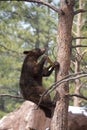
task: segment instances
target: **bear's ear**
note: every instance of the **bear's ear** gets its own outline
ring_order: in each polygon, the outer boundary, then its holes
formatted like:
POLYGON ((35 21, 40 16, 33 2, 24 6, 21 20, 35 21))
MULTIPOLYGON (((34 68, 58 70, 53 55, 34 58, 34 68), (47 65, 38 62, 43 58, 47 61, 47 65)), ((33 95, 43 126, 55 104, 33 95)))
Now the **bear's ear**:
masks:
POLYGON ((31 51, 24 51, 23 54, 28 55, 30 52, 31 51))

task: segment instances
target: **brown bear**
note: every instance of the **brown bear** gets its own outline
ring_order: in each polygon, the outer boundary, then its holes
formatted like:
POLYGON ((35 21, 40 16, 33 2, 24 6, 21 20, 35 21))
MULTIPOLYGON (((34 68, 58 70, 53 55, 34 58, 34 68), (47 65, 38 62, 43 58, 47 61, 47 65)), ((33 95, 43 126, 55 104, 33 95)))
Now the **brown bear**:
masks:
MULTIPOLYGON (((38 104, 41 96, 46 89, 43 87, 42 82, 42 77, 45 76, 49 76, 52 72, 54 70, 55 66, 58 66, 59 68, 59 63, 57 63, 53 65, 47 66, 49 67, 44 67, 44 65, 47 59, 47 56, 46 55, 42 57, 42 59, 38 61, 39 57, 43 55, 45 53, 45 49, 43 49, 35 48, 35 49, 28 51, 24 51, 24 54, 26 54, 22 68, 20 79, 20 86, 21 92, 24 98, 25 99, 33 102, 37 104, 38 104)), ((52 110, 54 106, 53 102, 51 100, 50 95, 46 95, 48 96, 44 96, 42 102, 41 100, 40 106, 41 110, 42 108, 45 113, 45 114, 47 117, 51 117, 52 115, 52 110)))

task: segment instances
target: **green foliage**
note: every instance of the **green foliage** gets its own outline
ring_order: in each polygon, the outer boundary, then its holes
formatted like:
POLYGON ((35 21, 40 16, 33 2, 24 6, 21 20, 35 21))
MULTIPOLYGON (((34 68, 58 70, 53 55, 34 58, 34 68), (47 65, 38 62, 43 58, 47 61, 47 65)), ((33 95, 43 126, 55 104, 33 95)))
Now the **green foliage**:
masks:
POLYGON ((0 118, 1 118, 7 114, 5 111, 1 110, 0 111, 0 118))
MULTIPOLYGON (((19 84, 19 80, 20 76, 21 68, 23 61, 24 57, 22 53, 25 50, 31 49, 35 47, 47 47, 47 49, 51 51, 47 52, 50 57, 55 61, 55 59, 54 55, 52 56, 51 57, 52 53, 51 47, 52 49, 55 45, 56 38, 55 34, 57 33, 57 21, 54 19, 57 19, 57 14, 51 11, 51 10, 44 6, 40 6, 37 4, 31 4, 27 2, 25 2, 19 1, 21 2, 13 1, 0 1, 0 94, 8 94, 17 96, 20 95, 19 84)), ((0 117, 1 117, 6 113, 12 111, 16 108, 19 107, 23 100, 19 99, 10 98, 6 96, 0 98, 0 117)), ((54 80, 52 75, 49 80, 47 79, 44 80, 44 81, 45 86, 49 87, 50 85, 54 80)))

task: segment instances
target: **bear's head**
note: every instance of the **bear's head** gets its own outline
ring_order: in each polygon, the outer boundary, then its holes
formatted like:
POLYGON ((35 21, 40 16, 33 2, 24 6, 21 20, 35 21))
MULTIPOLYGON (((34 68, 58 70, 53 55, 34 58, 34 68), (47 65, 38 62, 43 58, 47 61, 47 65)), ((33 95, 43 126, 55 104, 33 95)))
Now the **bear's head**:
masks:
POLYGON ((44 54, 46 50, 44 49, 37 48, 33 49, 29 51, 24 51, 23 53, 28 56, 35 57, 37 59, 42 55, 44 54))

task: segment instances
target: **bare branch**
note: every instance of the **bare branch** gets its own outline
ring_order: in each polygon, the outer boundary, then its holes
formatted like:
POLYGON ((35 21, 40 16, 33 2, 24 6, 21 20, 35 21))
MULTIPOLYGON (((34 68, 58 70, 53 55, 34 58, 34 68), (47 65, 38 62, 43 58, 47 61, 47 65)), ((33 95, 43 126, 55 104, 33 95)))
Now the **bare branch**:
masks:
POLYGON ((78 15, 76 14, 81 13, 87 12, 87 10, 81 9, 74 11, 74 15, 78 15))
POLYGON ((23 97, 19 96, 12 95, 8 94, 0 94, 0 97, 5 97, 5 96, 13 98, 16 98, 23 99, 23 97))
POLYGON ((61 84, 65 82, 66 82, 77 79, 84 77, 86 77, 87 76, 87 72, 80 72, 72 74, 66 76, 62 79, 61 80, 54 83, 49 89, 50 90, 49 93, 51 92, 61 84))
POLYGON ((87 72, 79 72, 77 73, 71 74, 66 76, 62 79, 61 80, 56 82, 49 87, 51 88, 49 88, 42 94, 39 102, 38 105, 39 106, 44 96, 45 96, 50 93, 55 89, 61 84, 65 82, 67 82, 73 80, 78 79, 82 77, 87 77, 87 72))
MULTIPOLYGON (((77 34, 73 29, 72 32, 76 37, 77 35, 77 34)), ((73 40, 73 39, 72 38, 72 40, 73 40)))
POLYGON ((87 47, 87 45, 79 45, 73 46, 72 44, 72 48, 83 47, 87 47))
POLYGON ((87 39, 87 37, 77 37, 73 38, 73 40, 80 39, 87 39))
MULTIPOLYGON (((64 15, 64 12, 60 9, 59 9, 47 2, 40 0, 21 0, 23 1, 36 3, 40 4, 45 5, 53 10, 58 13, 64 15)), ((16 0, 18 1, 20 0, 16 0)))
POLYGON ((83 98, 81 99, 87 100, 87 97, 86 97, 82 95, 72 94, 68 94, 66 95, 71 97, 75 96, 79 98, 83 98))

